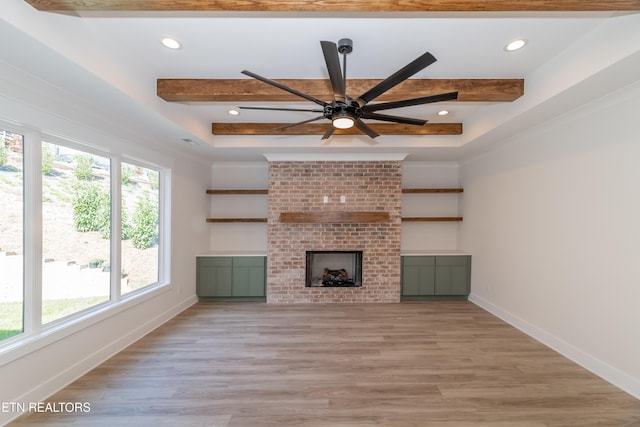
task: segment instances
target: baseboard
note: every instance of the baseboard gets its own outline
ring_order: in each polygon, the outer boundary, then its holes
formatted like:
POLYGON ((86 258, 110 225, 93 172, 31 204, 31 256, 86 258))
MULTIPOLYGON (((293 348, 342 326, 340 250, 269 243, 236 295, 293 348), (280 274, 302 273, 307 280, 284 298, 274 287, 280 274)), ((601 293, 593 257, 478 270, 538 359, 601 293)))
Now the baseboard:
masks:
POLYGON ((636 398, 640 400, 640 380, 631 376, 608 364, 598 359, 569 343, 513 314, 479 296, 472 293, 469 297, 469 301, 489 312, 504 321, 569 359, 636 398))
MULTIPOLYGON (((89 356, 79 361, 65 370, 50 378, 13 401, 18 402, 41 402, 90 371, 168 321, 197 302, 197 297, 193 296, 139 325, 120 338, 99 349, 89 356)), ((8 414, 12 417, 6 420, 0 418, 0 426, 24 415, 19 412, 8 414)))

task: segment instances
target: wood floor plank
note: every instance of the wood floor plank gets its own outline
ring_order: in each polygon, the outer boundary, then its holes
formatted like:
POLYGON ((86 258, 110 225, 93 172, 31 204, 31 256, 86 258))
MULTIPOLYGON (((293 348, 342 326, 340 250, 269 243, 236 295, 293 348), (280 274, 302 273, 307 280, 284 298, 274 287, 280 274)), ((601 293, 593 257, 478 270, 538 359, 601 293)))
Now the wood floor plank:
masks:
POLYGON ((91 413, 32 413, 10 425, 153 426, 325 426, 400 426, 467 427, 636 426, 640 425, 640 402, 466 300, 390 304, 344 304, 278 305, 259 303, 198 303, 50 398, 49 402, 91 402, 91 413))

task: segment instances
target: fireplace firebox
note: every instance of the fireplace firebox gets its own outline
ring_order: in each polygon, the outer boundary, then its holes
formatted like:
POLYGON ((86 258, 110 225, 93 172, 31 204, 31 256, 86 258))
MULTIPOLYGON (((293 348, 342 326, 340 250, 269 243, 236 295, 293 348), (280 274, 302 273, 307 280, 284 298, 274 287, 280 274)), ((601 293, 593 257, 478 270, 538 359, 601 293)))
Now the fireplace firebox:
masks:
POLYGON ((306 251, 306 287, 362 287, 362 251, 306 251))

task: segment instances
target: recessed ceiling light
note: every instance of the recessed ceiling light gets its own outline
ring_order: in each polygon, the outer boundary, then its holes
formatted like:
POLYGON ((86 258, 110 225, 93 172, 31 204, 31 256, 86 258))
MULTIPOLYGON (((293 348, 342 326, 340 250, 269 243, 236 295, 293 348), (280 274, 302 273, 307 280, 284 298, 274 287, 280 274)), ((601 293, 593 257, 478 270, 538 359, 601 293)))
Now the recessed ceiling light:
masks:
POLYGON ((185 138, 181 138, 181 141, 187 144, 194 146, 198 146, 199 144, 198 142, 186 137, 185 138))
POLYGON ((505 50, 510 52, 518 50, 522 48, 527 44, 526 40, 522 39, 517 39, 512 41, 505 46, 505 50))
POLYGON ((442 110, 437 113, 440 116, 445 116, 449 114, 449 111, 447 110, 442 110))
POLYGON ((228 114, 233 116, 237 116, 241 113, 238 110, 234 109, 230 109, 229 111, 228 109, 228 114))
POLYGON ((161 42, 164 46, 170 49, 177 50, 175 49, 180 49, 181 45, 178 41, 174 39, 169 37, 164 37, 161 42))

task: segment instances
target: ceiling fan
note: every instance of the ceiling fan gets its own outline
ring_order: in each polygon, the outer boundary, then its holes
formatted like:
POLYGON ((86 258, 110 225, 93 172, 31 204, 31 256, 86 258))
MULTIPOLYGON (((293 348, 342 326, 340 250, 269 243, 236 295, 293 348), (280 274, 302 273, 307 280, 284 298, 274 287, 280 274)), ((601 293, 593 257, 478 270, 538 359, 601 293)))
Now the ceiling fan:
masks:
POLYGON ((378 111, 457 99, 458 91, 390 102, 368 104, 373 100, 436 61, 435 57, 428 51, 358 97, 354 98, 348 97, 346 93, 346 56, 353 51, 353 43, 351 39, 343 38, 336 43, 328 41, 320 41, 330 79, 334 98, 331 102, 326 102, 304 93, 244 69, 241 73, 320 105, 322 109, 275 108, 269 107, 238 107, 242 109, 287 111, 300 111, 322 113, 322 115, 310 119, 280 127, 279 130, 323 119, 331 119, 331 124, 321 139, 328 139, 336 129, 347 129, 355 126, 362 132, 371 138, 375 138, 380 135, 361 119, 368 119, 421 126, 425 124, 427 120, 409 118, 376 113, 378 111), (342 69, 340 62, 339 53, 343 54, 342 69))

